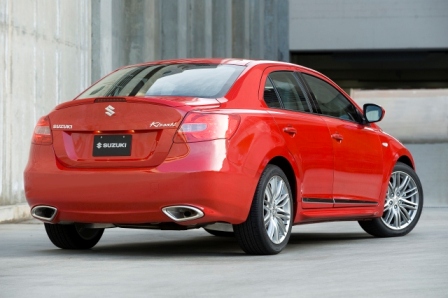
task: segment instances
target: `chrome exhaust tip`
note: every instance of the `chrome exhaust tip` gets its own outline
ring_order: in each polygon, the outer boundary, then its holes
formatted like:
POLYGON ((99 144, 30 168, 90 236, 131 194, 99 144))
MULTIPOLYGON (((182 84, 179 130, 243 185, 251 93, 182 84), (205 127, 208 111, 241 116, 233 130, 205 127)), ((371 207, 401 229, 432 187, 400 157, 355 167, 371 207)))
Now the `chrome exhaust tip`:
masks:
POLYGON ((179 222, 196 219, 200 218, 204 216, 204 213, 199 209, 195 207, 187 206, 170 206, 162 208, 162 210, 168 217, 177 222, 179 222))
POLYGON ((35 218, 40 220, 47 221, 49 222, 53 220, 57 212, 57 209, 53 207, 40 205, 41 206, 35 206, 31 211, 31 215, 35 218))

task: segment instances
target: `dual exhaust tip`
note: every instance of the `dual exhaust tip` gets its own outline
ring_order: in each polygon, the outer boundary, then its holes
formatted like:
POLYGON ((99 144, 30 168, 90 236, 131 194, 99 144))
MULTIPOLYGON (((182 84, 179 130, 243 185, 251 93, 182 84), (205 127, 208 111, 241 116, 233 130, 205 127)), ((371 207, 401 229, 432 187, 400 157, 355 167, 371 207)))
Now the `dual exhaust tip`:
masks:
POLYGON ((46 206, 40 205, 41 206, 36 206, 31 210, 31 214, 34 218, 45 221, 51 222, 54 218, 56 216, 57 210, 56 208, 50 206, 46 206))
POLYGON ((199 209, 195 207, 189 206, 184 206, 180 205, 182 206, 171 206, 162 208, 162 210, 168 217, 177 222, 179 222, 196 219, 200 218, 204 216, 204 213, 199 209))
MULTIPOLYGON (((168 217, 177 222, 179 222, 196 219, 203 217, 204 213, 199 209, 195 207, 189 206, 185 206, 182 205, 178 206, 174 206, 164 207, 162 210, 168 217)), ((31 210, 31 214, 34 218, 45 221, 50 222, 53 220, 57 213, 57 209, 55 207, 47 206, 39 205, 41 206, 36 206, 31 210)))

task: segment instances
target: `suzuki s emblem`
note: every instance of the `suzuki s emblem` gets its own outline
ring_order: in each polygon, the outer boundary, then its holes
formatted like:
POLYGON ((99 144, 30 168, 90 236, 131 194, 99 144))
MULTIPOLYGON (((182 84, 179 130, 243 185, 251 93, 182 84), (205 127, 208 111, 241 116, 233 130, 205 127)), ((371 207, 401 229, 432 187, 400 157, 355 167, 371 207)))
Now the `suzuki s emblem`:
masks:
POLYGON ((113 111, 116 109, 112 106, 110 105, 106 107, 105 110, 106 110, 105 114, 109 116, 111 116, 116 113, 113 111))

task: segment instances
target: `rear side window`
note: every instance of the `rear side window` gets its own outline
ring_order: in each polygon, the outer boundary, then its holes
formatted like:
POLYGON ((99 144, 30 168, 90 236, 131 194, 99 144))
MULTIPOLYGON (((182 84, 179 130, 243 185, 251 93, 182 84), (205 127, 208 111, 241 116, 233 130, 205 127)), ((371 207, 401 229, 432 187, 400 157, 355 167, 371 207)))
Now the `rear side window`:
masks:
POLYGON ((301 111, 306 112, 310 112, 308 104, 304 94, 298 83, 296 78, 292 72, 274 72, 269 75, 273 85, 277 91, 279 95, 284 108, 288 110, 301 111))
POLYGON ((269 78, 267 78, 266 81, 264 91, 264 100, 268 107, 273 108, 281 108, 281 105, 279 99, 273 86, 269 78))
POLYGON ((215 98, 224 96, 244 69, 246 67, 235 65, 205 64, 168 64, 166 65, 149 65, 128 67, 117 71, 104 78, 81 94, 77 99, 93 97, 126 96, 185 96, 209 98, 215 98))
POLYGON ((356 122, 360 122, 361 118, 355 106, 342 94, 335 88, 328 83, 320 79, 310 75, 302 74, 309 86, 314 95, 323 114, 329 116, 356 122))

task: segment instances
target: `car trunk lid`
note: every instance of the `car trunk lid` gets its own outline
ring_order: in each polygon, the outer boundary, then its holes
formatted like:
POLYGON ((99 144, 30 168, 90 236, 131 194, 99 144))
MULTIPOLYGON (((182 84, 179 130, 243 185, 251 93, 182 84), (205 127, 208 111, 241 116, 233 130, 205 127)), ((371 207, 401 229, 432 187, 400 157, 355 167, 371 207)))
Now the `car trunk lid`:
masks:
POLYGON ((53 137, 53 146, 55 155, 63 166, 77 168, 114 168, 155 167, 162 163, 167 156, 173 142, 173 137, 184 116, 191 106, 217 105, 216 99, 206 99, 182 97, 171 98, 165 97, 154 98, 110 97, 93 99, 75 100, 59 105, 49 116, 53 137))

